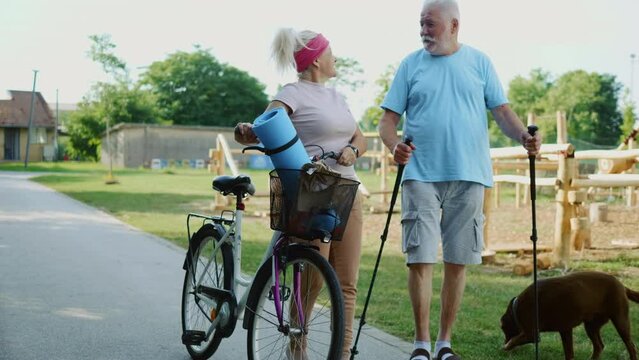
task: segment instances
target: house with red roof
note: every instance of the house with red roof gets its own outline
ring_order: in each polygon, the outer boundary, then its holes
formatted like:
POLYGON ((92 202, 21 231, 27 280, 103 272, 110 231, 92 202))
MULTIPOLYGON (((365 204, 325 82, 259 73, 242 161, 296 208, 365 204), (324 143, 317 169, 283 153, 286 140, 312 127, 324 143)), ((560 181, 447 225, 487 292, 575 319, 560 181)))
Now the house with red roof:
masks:
MULTIPOLYGON (((29 119, 31 107, 32 91, 8 90, 10 98, 6 100, 0 100, 0 161, 24 161, 26 154, 26 148, 28 140, 29 119)), ((40 92, 36 92, 31 127, 29 154, 29 161, 39 161, 48 160, 52 157, 55 126, 55 119, 46 101, 40 92)))

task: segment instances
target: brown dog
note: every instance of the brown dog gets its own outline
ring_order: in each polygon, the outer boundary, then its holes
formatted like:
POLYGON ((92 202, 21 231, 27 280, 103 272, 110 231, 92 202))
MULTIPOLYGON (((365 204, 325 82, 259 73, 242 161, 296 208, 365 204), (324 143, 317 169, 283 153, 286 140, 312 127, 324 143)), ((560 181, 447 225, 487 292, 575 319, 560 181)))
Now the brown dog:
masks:
MULTIPOLYGON (((629 305, 628 299, 639 303, 639 293, 626 288, 613 276, 598 272, 576 272, 566 276, 543 279, 538 282, 539 310, 539 328, 542 333, 556 331, 560 333, 566 360, 574 359, 572 329, 583 322, 587 333, 593 344, 592 359, 599 359, 604 347, 600 334, 601 327, 607 322, 611 320, 629 352, 631 360, 637 360, 637 353, 630 334, 629 305)), ((505 335, 504 350, 510 350, 517 346, 534 342, 534 289, 532 285, 510 301, 505 314, 501 317, 501 327, 505 335)))

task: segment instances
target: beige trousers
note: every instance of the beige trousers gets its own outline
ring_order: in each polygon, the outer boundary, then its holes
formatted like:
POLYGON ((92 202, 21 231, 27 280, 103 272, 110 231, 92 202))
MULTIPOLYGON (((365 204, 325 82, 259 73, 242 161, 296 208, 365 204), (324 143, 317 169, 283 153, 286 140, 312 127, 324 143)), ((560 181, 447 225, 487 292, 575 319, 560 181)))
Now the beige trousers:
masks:
POLYGON ((344 316, 345 334, 344 338, 342 359, 348 359, 350 356, 350 348, 353 338, 353 324, 355 312, 357 285, 361 252, 363 220, 363 195, 358 191, 351 210, 345 231, 341 240, 328 243, 322 243, 318 240, 311 241, 312 244, 319 247, 321 254, 327 259, 334 269, 340 284, 344 300, 344 316))

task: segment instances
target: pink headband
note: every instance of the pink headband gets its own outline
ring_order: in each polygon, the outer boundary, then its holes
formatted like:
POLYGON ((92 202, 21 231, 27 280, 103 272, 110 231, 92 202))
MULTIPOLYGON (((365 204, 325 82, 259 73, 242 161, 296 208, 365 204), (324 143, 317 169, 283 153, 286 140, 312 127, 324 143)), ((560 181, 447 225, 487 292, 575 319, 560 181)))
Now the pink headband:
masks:
POLYGON ((309 41, 306 46, 294 53, 294 58, 296 63, 296 67, 298 72, 302 72, 308 68, 322 53, 328 46, 329 42, 322 34, 318 34, 318 35, 309 41))

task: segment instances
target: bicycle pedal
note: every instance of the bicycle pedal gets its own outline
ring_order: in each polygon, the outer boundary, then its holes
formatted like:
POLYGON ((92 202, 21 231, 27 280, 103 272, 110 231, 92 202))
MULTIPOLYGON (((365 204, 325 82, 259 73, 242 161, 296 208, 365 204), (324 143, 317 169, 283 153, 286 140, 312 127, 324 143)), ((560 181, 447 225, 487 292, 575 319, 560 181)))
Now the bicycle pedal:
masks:
POLYGON ((204 331, 192 330, 185 330, 182 336, 182 343, 185 345, 194 345, 199 346, 202 342, 206 340, 206 334, 204 331))

